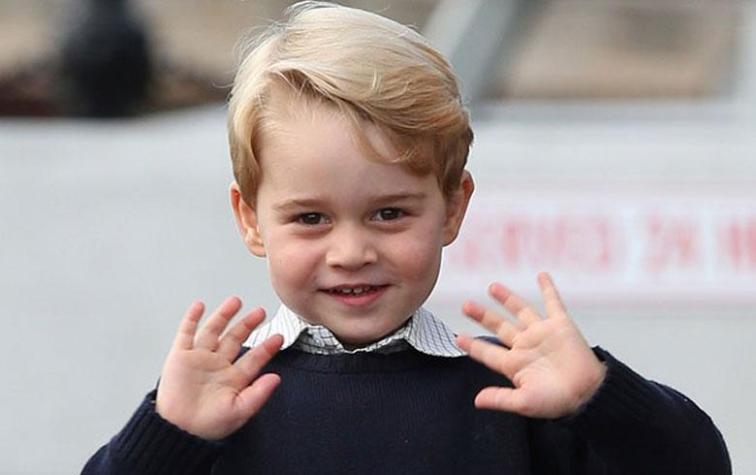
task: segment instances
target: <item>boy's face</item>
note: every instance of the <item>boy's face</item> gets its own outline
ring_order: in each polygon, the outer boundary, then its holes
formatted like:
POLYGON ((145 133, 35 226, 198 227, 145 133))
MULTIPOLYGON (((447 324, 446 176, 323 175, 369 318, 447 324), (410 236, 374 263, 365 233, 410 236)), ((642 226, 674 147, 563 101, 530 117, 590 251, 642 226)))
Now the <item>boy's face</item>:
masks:
MULTIPOLYGON (((445 201, 434 175, 415 176, 402 166, 372 161, 353 139, 351 123, 331 107, 313 104, 305 113, 293 114, 265 136, 260 150, 262 175, 254 209, 241 200, 237 185, 232 186, 232 202, 242 234, 249 249, 258 256, 267 256, 272 285, 284 304, 311 323, 326 326, 345 344, 360 346, 376 341, 399 328, 430 294, 438 275, 442 248, 456 237, 473 185, 467 172, 457 196, 445 201)), ((378 151, 389 156, 396 156, 390 145, 375 128, 365 124, 368 135, 378 151)))

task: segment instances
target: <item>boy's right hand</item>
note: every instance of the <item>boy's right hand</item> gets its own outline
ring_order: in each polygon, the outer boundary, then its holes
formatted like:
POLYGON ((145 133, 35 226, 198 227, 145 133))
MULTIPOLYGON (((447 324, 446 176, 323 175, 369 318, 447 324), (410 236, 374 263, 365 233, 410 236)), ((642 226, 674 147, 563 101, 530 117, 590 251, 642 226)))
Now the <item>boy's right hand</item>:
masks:
POLYGON ((223 333, 229 322, 242 306, 239 298, 231 297, 222 304, 198 330, 199 322, 205 307, 200 301, 190 306, 181 323, 172 347, 165 362, 157 392, 156 410, 160 416, 182 429, 204 439, 217 440, 228 436, 245 424, 266 402, 280 382, 280 377, 275 374, 258 375, 261 370, 279 350, 283 342, 281 335, 274 335, 236 360, 243 343, 252 331, 265 319, 264 309, 258 308, 253 310, 227 332, 223 333))

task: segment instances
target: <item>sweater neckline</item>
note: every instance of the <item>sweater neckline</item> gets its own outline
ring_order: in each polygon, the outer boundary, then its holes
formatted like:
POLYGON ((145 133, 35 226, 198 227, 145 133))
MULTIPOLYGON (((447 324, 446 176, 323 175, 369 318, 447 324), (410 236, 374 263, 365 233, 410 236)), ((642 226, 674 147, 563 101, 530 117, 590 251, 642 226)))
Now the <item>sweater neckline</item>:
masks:
POLYGON ((272 366, 279 365, 296 368, 307 371, 326 373, 378 373, 408 371, 417 368, 424 368, 429 366, 459 363, 470 359, 464 356, 456 358, 428 355, 411 348, 396 352, 386 354, 373 352, 348 354, 326 355, 308 353, 294 347, 290 347, 278 353, 272 362, 272 366))

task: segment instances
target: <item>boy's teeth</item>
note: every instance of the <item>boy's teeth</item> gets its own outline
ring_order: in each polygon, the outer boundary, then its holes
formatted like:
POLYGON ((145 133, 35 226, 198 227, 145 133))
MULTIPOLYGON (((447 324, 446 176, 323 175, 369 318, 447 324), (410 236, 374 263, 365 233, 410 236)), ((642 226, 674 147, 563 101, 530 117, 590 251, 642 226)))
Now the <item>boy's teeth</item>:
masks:
POLYGON ((350 294, 359 295, 370 290, 371 287, 359 287, 357 288, 345 288, 337 289, 336 291, 343 294, 350 294))

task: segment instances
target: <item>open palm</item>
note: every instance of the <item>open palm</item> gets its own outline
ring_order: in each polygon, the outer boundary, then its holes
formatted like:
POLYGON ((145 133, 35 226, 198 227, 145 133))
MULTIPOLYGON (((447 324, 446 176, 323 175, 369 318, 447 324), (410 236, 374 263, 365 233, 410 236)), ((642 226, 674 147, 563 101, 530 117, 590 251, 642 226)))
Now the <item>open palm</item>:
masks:
POLYGON ((605 377, 605 367, 595 356, 573 321, 569 318, 556 288, 548 274, 540 273, 537 279, 545 302, 546 318, 542 317, 526 302, 501 284, 492 284, 489 289, 491 296, 501 304, 513 318, 508 318, 475 302, 467 302, 463 307, 464 313, 495 334, 503 346, 480 339, 473 339, 467 336, 458 336, 457 343, 472 358, 506 377, 513 383, 514 387, 488 387, 481 390, 475 400, 476 407, 519 413, 528 417, 553 418, 565 416, 574 412, 594 395, 605 377))
POLYGON ((181 323, 172 347, 165 361, 156 398, 156 410, 162 417, 190 433, 203 438, 213 440, 224 438, 238 429, 263 406, 281 380, 276 374, 259 375, 261 370, 277 352, 283 341, 280 335, 272 336, 237 359, 242 345, 253 329, 264 320, 264 311, 259 308, 249 313, 224 334, 225 329, 233 317, 241 308, 241 302, 237 297, 228 298, 211 316, 201 328, 199 322, 205 307, 199 301, 190 307, 181 323))

